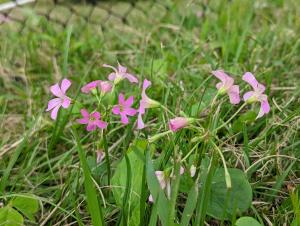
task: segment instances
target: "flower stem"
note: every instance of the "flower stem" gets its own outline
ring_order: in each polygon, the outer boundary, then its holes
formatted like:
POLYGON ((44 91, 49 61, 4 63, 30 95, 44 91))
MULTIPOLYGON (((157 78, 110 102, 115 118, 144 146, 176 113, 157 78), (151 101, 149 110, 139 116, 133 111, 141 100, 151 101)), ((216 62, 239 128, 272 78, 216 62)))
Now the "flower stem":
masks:
POLYGON ((105 158, 107 166, 107 170, 108 182, 108 186, 110 186, 111 170, 109 154, 108 149, 107 141, 105 131, 103 131, 103 143, 105 154, 105 158))
POLYGON ((223 164, 225 175, 225 180, 227 189, 231 189, 232 186, 230 174, 229 175, 228 169, 226 165, 226 162, 222 152, 217 145, 213 142, 210 143, 215 147, 215 148, 218 152, 221 158, 223 164))
POLYGON ((247 105, 246 101, 245 104, 244 102, 242 106, 241 104, 241 106, 229 119, 220 126, 215 129, 214 132, 216 132, 220 129, 227 125, 241 110, 247 105))
POLYGON ((176 115, 165 106, 164 105, 160 105, 161 108, 173 116, 174 116, 176 115))

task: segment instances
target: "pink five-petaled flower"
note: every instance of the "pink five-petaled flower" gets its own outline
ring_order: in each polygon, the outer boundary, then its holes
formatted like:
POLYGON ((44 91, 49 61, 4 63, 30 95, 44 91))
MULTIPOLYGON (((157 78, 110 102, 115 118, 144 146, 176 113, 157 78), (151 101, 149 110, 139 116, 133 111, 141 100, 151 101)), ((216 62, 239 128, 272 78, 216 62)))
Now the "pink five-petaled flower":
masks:
POLYGON ((137 110, 131 107, 134 101, 134 97, 132 96, 130 96, 126 101, 124 96, 121 92, 121 94, 119 94, 119 104, 114 106, 112 110, 113 114, 122 116, 121 117, 121 122, 124 124, 128 124, 129 122, 127 115, 132 116, 133 116, 136 114, 137 110))
POLYGON ((56 82, 56 84, 50 87, 50 90, 53 95, 57 97, 57 98, 52 99, 48 102, 48 106, 46 110, 47 111, 48 111, 52 110, 51 115, 51 117, 54 121, 57 117, 57 114, 59 109, 62 105, 63 108, 68 108, 71 102, 71 100, 70 98, 66 96, 66 92, 69 88, 71 85, 71 81, 67 79, 63 79, 60 87, 56 82))
POLYGON ((253 90, 253 91, 246 92, 243 97, 244 101, 247 103, 260 102, 261 104, 260 110, 256 118, 259 118, 266 114, 270 111, 270 107, 268 101, 267 95, 263 94, 265 90, 265 86, 259 83, 258 82, 253 74, 249 72, 246 72, 243 76, 243 80, 245 81, 252 86, 253 90))
POLYGON ((153 100, 146 95, 146 90, 151 84, 151 82, 146 79, 145 79, 143 83, 142 94, 142 98, 140 101, 140 105, 138 111, 139 112, 138 117, 138 124, 137 128, 139 129, 143 129, 145 127, 144 123, 142 119, 142 115, 145 114, 145 109, 150 108, 160 107, 160 103, 154 100, 153 100))
POLYGON ((120 81, 124 79, 128 79, 131 83, 138 83, 138 80, 134 75, 127 73, 127 68, 119 64, 118 65, 118 69, 110 65, 104 64, 103 63, 103 67, 105 67, 110 68, 114 70, 114 72, 110 74, 109 75, 108 77, 110 81, 114 81, 114 84, 116 84, 120 82, 120 81))
POLYGON ((112 85, 111 83, 107 81, 96 80, 87 84, 81 88, 81 92, 85 93, 89 93, 92 92, 98 88, 99 88, 101 93, 104 94, 111 91, 112 89, 112 85))
POLYGON ((89 113, 86 109, 81 109, 81 116, 82 114, 83 118, 77 120, 78 123, 83 124, 87 124, 86 130, 88 131, 92 131, 96 129, 97 127, 101 129, 105 129, 107 127, 107 123, 103 121, 100 119, 101 117, 100 113, 96 111, 90 114, 89 113))
POLYGON ((227 93, 229 97, 230 101, 230 103, 234 104, 238 104, 240 102, 239 87, 238 85, 234 85, 234 79, 228 75, 222 70, 218 70, 216 71, 212 71, 212 74, 220 80, 222 81, 218 83, 217 83, 216 87, 221 95, 227 93))
POLYGON ((177 117, 175 118, 170 120, 169 125, 170 130, 172 130, 174 132, 178 131, 178 130, 187 126, 196 120, 192 118, 181 117, 177 117))

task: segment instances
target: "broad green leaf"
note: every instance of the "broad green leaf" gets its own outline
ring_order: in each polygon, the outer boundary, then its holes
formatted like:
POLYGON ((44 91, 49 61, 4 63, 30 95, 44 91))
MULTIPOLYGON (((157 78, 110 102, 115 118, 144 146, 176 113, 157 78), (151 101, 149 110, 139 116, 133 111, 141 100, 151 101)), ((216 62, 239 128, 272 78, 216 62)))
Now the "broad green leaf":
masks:
POLYGON ((17 198, 13 199, 11 203, 13 207, 14 207, 24 214, 28 219, 32 220, 34 219, 33 215, 38 211, 39 207, 39 205, 38 200, 32 197, 15 197, 17 198))
POLYGON ((168 225, 169 204, 169 202, 164 192, 160 187, 159 183, 156 177, 155 172, 150 155, 149 151, 148 150, 146 157, 146 165, 147 171, 146 169, 147 181, 148 187, 155 203, 156 206, 157 204, 157 210, 155 210, 158 214, 162 224, 164 226, 168 225))
POLYGON ((23 217, 19 212, 12 208, 8 206, 7 206, 3 208, 0 208, 0 225, 3 226, 23 226, 23 221, 24 221, 23 217))
POLYGON ((228 191, 226 186, 224 172, 224 168, 218 168, 215 173, 213 177, 210 196, 207 214, 217 219, 230 219, 233 214, 237 213, 241 213, 245 211, 250 207, 252 200, 252 190, 250 185, 243 171, 237 169, 229 168, 228 170, 231 177, 232 187, 230 191, 228 191))
MULTIPOLYGON (((143 174, 142 174, 144 167, 145 162, 144 158, 144 154, 147 147, 147 140, 138 140, 128 149, 127 154, 131 169, 131 191, 129 192, 129 196, 128 203, 132 213, 135 216, 131 218, 138 218, 138 219, 131 219, 134 220, 130 225, 138 225, 139 221, 139 213, 140 198, 142 185, 142 178, 143 174)), ((124 194, 125 194, 127 179, 127 169, 125 156, 117 166, 113 177, 111 181, 113 194, 115 199, 118 206, 122 208, 124 194)))
POLYGON ((240 218, 236 221, 235 226, 262 226, 258 221, 251 217, 242 217, 240 218))

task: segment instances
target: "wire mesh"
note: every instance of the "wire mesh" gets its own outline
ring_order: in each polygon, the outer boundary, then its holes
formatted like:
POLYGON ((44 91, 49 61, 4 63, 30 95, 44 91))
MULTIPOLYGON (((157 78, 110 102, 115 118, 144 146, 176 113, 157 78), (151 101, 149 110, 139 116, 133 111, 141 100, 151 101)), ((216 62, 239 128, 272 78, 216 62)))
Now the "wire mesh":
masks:
POLYGON ((141 22, 141 20, 146 20, 151 23, 155 23, 161 20, 168 12, 168 1, 153 0, 141 1, 128 1, 124 0, 116 1, 103 1, 91 0, 87 1, 71 0, 15 0, 11 1, 5 0, 0 0, 0 25, 8 25, 21 32, 28 28, 33 29, 38 29, 41 21, 45 20, 63 28, 71 24, 84 23, 92 25, 99 26, 104 29, 114 24, 134 26, 137 23, 141 22))

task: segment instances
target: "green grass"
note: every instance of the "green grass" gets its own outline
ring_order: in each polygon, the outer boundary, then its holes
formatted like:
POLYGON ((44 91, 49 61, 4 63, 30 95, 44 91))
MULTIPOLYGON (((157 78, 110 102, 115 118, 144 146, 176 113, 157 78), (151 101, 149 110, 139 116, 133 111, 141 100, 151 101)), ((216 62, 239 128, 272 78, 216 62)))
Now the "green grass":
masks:
MULTIPOLYGON (((78 23, 65 29, 26 10, 26 15, 30 17, 22 33, 16 32, 14 23, 1 25, 0 64, 0 200, 4 206, 10 205, 13 197, 31 194, 40 202, 40 209, 31 220, 24 215, 26 225, 100 225, 104 219, 105 225, 205 225, 234 225, 236 220, 242 216, 251 216, 264 225, 299 225, 300 144, 300 5, 298 0, 254 1, 214 1, 200 1, 164 1, 169 8, 166 12, 158 5, 147 12, 148 17, 137 11, 129 17, 127 26, 113 19, 102 29, 94 25, 86 25, 82 19, 75 19, 78 23), (144 130, 136 131, 133 119, 129 126, 121 127, 116 116, 109 119, 113 121, 105 134, 106 150, 110 156, 96 165, 96 151, 102 146, 101 133, 89 133, 74 121, 79 117, 77 106, 60 112, 59 118, 55 123, 45 111, 48 100, 52 98, 48 87, 66 77, 73 82, 68 94, 74 98, 83 84, 96 79, 106 80, 109 71, 101 66, 105 63, 116 65, 118 61, 129 68, 142 81, 145 77, 154 83, 146 94, 164 105, 177 116, 184 114, 201 119, 202 132, 185 129, 174 134, 170 133, 149 145, 147 138, 168 130, 168 120, 174 116, 160 108, 148 110, 145 119, 147 126, 144 130), (243 92, 250 89, 240 79, 245 71, 252 71, 267 88, 271 110, 267 116, 253 122, 241 123, 236 118, 215 134, 212 132, 230 118, 238 108, 229 104, 226 96, 218 98, 214 106, 210 105, 216 93, 215 85, 218 81, 210 75, 211 70, 222 68, 233 75, 243 92), (233 207, 233 214, 227 219, 217 219, 208 202, 214 199, 216 192, 226 189, 221 153, 231 176, 232 190, 217 199, 228 207, 220 211, 226 215, 225 210, 247 199, 235 192, 237 181, 243 180, 243 190, 252 189, 251 206, 241 213, 233 207), (165 170, 169 172, 173 169, 177 178, 172 180, 170 197, 161 189, 154 175, 154 170, 165 170), (187 175, 192 163, 199 167, 193 179, 187 175), (182 158, 186 174, 179 176, 179 162, 182 158), (148 201, 149 190, 157 201, 151 205, 148 201), (239 169, 245 173, 240 175, 233 168, 239 169)), ((137 109, 140 87, 123 81, 117 90, 135 95, 137 109)), ((258 111, 258 105, 252 105, 241 111, 239 116, 249 110, 258 111)), ((87 107, 92 102, 86 97, 79 99, 87 107)), ((138 5, 147 9, 147 2, 138 5)))

